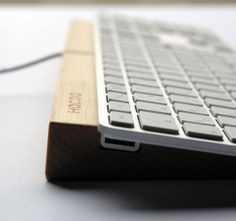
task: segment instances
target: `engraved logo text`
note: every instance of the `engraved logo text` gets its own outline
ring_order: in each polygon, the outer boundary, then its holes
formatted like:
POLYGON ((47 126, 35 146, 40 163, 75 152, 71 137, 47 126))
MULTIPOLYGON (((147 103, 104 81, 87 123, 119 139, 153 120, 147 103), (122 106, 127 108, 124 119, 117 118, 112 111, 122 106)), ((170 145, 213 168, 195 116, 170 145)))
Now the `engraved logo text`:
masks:
POLYGON ((73 92, 69 94, 68 107, 68 112, 71 113, 80 113, 81 106, 81 102, 82 96, 80 93, 73 92))

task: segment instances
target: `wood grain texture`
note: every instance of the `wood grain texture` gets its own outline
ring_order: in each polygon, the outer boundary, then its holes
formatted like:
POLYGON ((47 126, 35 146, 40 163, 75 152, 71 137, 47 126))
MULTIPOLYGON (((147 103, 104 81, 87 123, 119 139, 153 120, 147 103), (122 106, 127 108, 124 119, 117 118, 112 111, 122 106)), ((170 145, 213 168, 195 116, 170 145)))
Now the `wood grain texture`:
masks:
POLYGON ((96 87, 94 63, 93 47, 92 24, 85 22, 73 22, 69 32, 69 36, 66 46, 61 71, 58 80, 53 109, 51 118, 51 122, 86 125, 97 125, 97 118, 96 87))
POLYGON ((93 27, 91 23, 86 21, 73 21, 71 24, 69 31, 68 39, 66 45, 65 50, 66 54, 67 52, 84 53, 82 52, 88 53, 92 53, 94 52, 93 39, 93 27))
POLYGON ((232 157, 221 156, 214 154, 203 153, 142 144, 140 151, 135 153, 104 149, 100 145, 100 135, 97 129, 97 110, 96 99, 94 62, 92 42, 92 26, 88 23, 74 22, 71 27, 56 91, 51 120, 49 124, 48 144, 46 166, 46 176, 49 181, 64 180, 80 180, 123 179, 127 180, 136 179, 236 179, 236 158, 232 157))

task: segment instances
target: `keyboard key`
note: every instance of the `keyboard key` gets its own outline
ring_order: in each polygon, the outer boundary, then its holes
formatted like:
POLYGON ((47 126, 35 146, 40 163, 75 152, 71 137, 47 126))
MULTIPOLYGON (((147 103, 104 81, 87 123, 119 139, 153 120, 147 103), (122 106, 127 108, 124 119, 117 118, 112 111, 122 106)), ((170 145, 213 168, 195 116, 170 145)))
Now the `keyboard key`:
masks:
POLYGON ((215 140, 223 140, 223 137, 220 131, 215 126, 201 125, 202 124, 189 123, 185 122, 187 123, 184 123, 183 128, 187 136, 201 138, 215 140))
POLYGON ((111 83, 124 85, 124 81, 123 78, 112 76, 106 76, 105 79, 106 84, 107 83, 111 83))
POLYGON ((212 98, 222 100, 230 101, 231 99, 227 94, 222 92, 223 93, 214 92, 210 91, 206 91, 202 90, 201 92, 200 90, 200 94, 202 98, 212 98))
POLYGON ((144 79, 151 80, 155 80, 155 78, 153 74, 151 73, 152 74, 148 73, 144 73, 132 72, 128 72, 127 74, 129 78, 138 78, 142 79, 146 80, 144 79))
POLYGON ((235 101, 236 99, 236 92, 231 92, 231 96, 232 96, 235 101))
POLYGON ((166 71, 162 70, 158 70, 158 73, 163 76, 166 75, 176 76, 177 77, 181 76, 182 78, 183 74, 179 71, 177 70, 175 71, 171 70, 173 71, 169 71, 165 70, 166 71))
POLYGON ((196 83, 195 86, 197 89, 198 90, 212 91, 215 92, 224 92, 222 88, 219 86, 208 85, 204 84, 196 83))
POLYGON ((138 92, 146 94, 158 95, 162 95, 162 90, 161 92, 160 88, 149 87, 145 86, 133 85, 131 88, 131 89, 133 93, 138 92))
POLYGON ((213 106, 222 107, 234 109, 236 109, 236 104, 230 101, 226 101, 209 98, 206 98, 205 101, 206 105, 209 107, 213 106))
POLYGON ((107 86, 107 92, 113 91, 114 92, 126 93, 126 89, 125 86, 117 84, 108 83, 107 86))
POLYGON ((108 92, 108 101, 115 101, 128 102, 128 98, 127 94, 114 92, 108 92))
POLYGON ((139 101, 136 103, 136 107, 138 112, 143 111, 147 111, 166 114, 171 114, 171 113, 168 106, 166 105, 162 105, 154 103, 142 102, 139 101))
POLYGON ((124 113, 115 111, 111 111, 110 114, 110 124, 116 126, 120 126, 124 127, 133 128, 134 126, 132 118, 132 115, 128 113, 124 113))
POLYGON ((111 69, 111 70, 120 71, 121 70, 120 66, 109 64, 103 64, 103 66, 104 70, 111 69))
POLYGON ((228 126, 236 126, 236 118, 229 117, 223 116, 218 116, 217 119, 217 121, 221 127, 228 126))
POLYGON ((149 102, 153 103, 166 104, 166 103, 165 99, 161 96, 157 96, 149 94, 135 93, 134 94, 134 100, 135 102, 140 101, 149 102))
POLYGON ((127 67, 126 70, 128 72, 141 72, 139 73, 147 72, 151 72, 151 69, 150 68, 146 69, 148 68, 133 67, 127 67))
POLYGON ((160 78, 163 80, 168 80, 183 82, 187 83, 187 82, 183 76, 179 75, 171 75, 163 74, 159 74, 160 78))
POLYGON ((168 95, 174 94, 177 95, 181 95, 189 97, 197 97, 196 95, 193 91, 189 90, 182 89, 178 88, 170 87, 166 87, 166 91, 168 95))
POLYGON ((176 74, 180 72, 181 71, 177 68, 173 69, 172 67, 172 69, 170 68, 158 67, 156 71, 160 73, 163 73, 161 72, 166 73, 170 73, 175 74, 176 72, 176 74))
POLYGON ((174 106, 174 108, 175 112, 179 113, 180 112, 184 112, 196 114, 205 115, 205 116, 209 115, 205 108, 203 107, 191 105, 179 103, 175 103, 174 106))
POLYGON ((191 77, 191 81, 194 83, 197 83, 210 85, 215 86, 219 86, 219 84, 218 83, 214 81, 214 79, 201 78, 195 77, 191 77))
POLYGON ((104 71, 104 75, 107 76, 111 76, 122 77, 122 72, 117 70, 111 70, 113 69, 109 70, 111 69, 107 69, 104 71))
POLYGON ((155 113, 141 111, 139 114, 139 119, 141 128, 145 130, 160 132, 175 134, 179 134, 178 129, 174 120, 172 116, 163 114, 159 114, 155 113))
POLYGON ((215 124, 213 120, 210 118, 212 117, 200 115, 187 113, 183 112, 179 112, 178 117, 179 121, 183 124, 185 122, 190 122, 194 123, 203 124, 214 126, 215 124))
POLYGON ((212 106, 211 109, 210 107, 212 113, 215 117, 220 116, 236 117, 236 110, 234 109, 225 108, 212 106))
POLYGON ((235 87, 236 85, 236 80, 232 79, 228 79, 222 78, 220 80, 222 84, 227 85, 231 85, 235 87))
POLYGON ((213 78, 212 74, 210 73, 212 72, 207 72, 201 71, 197 72, 199 71, 190 71, 186 72, 188 76, 192 77, 190 76, 202 78, 207 78, 207 79, 212 77, 213 78))
POLYGON ((127 103, 122 102, 110 101, 108 104, 108 108, 109 112, 114 111, 126 112, 130 113, 131 112, 130 109, 130 105, 127 103))
POLYGON ((225 85, 225 89, 230 92, 236 92, 236 87, 231 85, 225 85))
POLYGON ((226 126, 224 129, 225 133, 230 141, 234 143, 236 143, 236 127, 234 127, 226 126))
POLYGON ((146 80, 134 78, 130 78, 129 82, 130 82, 131 85, 139 85, 153 87, 158 87, 158 83, 155 81, 150 80, 146 80))
POLYGON ((186 97, 187 96, 174 95, 170 95, 169 98, 171 102, 171 103, 175 104, 173 103, 181 103, 194 105, 198 106, 202 106, 202 104, 200 100, 196 98, 186 97))
POLYGON ((170 86, 183 89, 192 90, 192 89, 189 84, 187 84, 183 82, 184 83, 180 82, 172 81, 168 80, 164 80, 163 79, 162 84, 166 87, 170 86))

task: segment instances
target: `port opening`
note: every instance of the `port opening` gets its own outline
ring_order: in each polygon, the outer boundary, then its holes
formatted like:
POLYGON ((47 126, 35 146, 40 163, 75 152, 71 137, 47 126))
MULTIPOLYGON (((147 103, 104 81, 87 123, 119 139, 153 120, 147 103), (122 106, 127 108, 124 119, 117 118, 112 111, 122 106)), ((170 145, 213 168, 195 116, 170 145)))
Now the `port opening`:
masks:
POLYGON ((113 144, 120 145, 128 146, 133 147, 135 146, 135 142, 129 141, 120 140, 108 138, 105 138, 105 143, 113 144))

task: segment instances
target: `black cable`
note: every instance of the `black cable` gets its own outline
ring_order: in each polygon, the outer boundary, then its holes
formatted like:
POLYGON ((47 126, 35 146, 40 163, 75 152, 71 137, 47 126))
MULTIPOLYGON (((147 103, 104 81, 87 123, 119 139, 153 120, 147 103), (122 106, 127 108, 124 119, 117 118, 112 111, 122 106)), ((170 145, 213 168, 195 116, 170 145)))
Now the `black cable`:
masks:
POLYGON ((3 69, 0 69, 0 74, 9 73, 7 72, 12 72, 27 68, 44 62, 55 58, 61 57, 64 54, 59 52, 60 53, 54 53, 40 58, 23 64, 7 68, 3 69))

